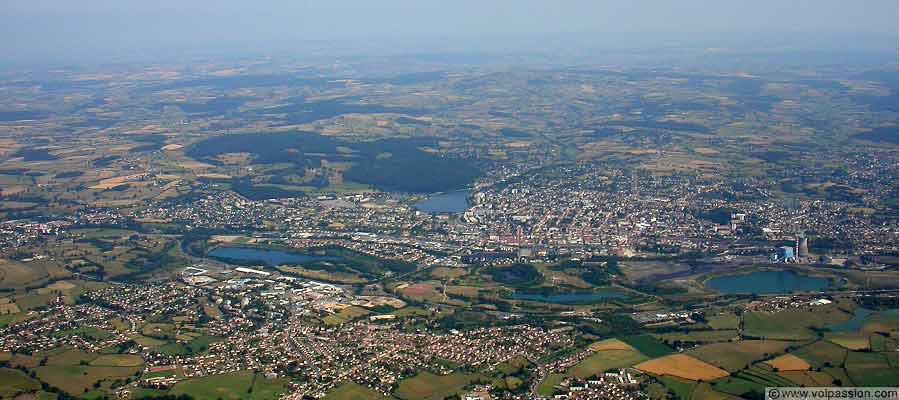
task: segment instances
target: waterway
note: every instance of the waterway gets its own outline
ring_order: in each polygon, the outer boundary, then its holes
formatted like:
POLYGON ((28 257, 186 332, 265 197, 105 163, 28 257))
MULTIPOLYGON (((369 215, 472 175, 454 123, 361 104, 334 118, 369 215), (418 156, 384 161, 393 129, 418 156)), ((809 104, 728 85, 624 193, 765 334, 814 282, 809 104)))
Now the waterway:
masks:
POLYGON ((413 205, 415 208, 421 211, 432 213, 461 213, 468 209, 470 205, 468 201, 470 190, 456 190, 458 191, 447 192, 434 195, 413 205))
POLYGON ((726 294, 788 294, 797 292, 820 291, 830 287, 830 281, 825 278, 802 276, 790 271, 758 271, 749 274, 731 275, 711 279, 706 282, 707 286, 713 289, 726 294))
POLYGON ((225 261, 232 260, 265 264, 269 266, 275 266, 289 264, 299 264, 317 261, 334 261, 339 259, 335 257, 311 255, 297 253, 279 250, 262 248, 248 247, 217 247, 208 253, 208 256, 225 261))

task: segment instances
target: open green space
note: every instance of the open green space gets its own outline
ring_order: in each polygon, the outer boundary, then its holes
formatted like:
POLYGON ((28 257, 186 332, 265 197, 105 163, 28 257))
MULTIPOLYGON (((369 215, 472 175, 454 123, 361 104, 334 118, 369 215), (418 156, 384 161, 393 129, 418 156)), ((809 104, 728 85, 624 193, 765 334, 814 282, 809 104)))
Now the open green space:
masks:
POLYGON ((346 382, 336 387, 326 394, 323 400, 385 400, 389 398, 369 388, 350 381, 351 382, 346 382))
POLYGON ((394 394, 401 399, 408 400, 442 400, 447 397, 456 394, 462 394, 464 388, 483 377, 477 374, 465 374, 460 372, 456 372, 445 376, 438 375, 425 371, 413 377, 402 380, 394 394))
POLYGON ((716 343, 703 346, 690 350, 687 354, 731 372, 746 368, 751 364, 760 360, 772 357, 777 354, 783 353, 792 343, 783 341, 747 340, 745 341, 716 343))
POLYGON ((18 394, 32 391, 40 388, 40 384, 20 370, 5 368, 0 368, 0 398, 13 398, 18 394))
POLYGON ((538 387, 538 393, 543 396, 551 396, 555 390, 555 386, 559 385, 566 376, 563 374, 549 374, 540 384, 538 387))
POLYGON ((248 371, 236 372, 188 379, 177 383, 168 393, 175 396, 186 394, 198 400, 205 399, 242 400, 269 400, 278 399, 286 390, 286 380, 280 379, 269 380, 258 374, 248 371))
POLYGON ((645 334, 641 335, 637 335, 622 337, 621 340, 630 345, 643 354, 651 358, 658 358, 673 353, 674 349, 666 345, 651 335, 645 334))
POLYGON ((571 367, 566 374, 581 378, 585 378, 602 373, 608 370, 629 367, 651 358, 634 350, 603 350, 595 353, 571 367))
POLYGON ((855 384, 860 386, 879 387, 894 385, 899 381, 899 368, 892 368, 884 355, 880 353, 860 352, 853 351, 848 353, 845 364, 845 368, 849 376, 855 384))

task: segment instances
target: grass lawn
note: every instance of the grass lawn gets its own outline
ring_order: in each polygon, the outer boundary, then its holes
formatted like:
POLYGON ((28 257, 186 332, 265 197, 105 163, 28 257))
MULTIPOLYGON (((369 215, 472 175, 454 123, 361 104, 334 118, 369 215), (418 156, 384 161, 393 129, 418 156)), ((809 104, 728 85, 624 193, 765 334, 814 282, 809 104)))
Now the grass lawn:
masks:
POLYGON ((326 394, 323 400, 375 400, 388 399, 388 398, 369 388, 350 381, 351 382, 346 382, 336 387, 326 394))
POLYGON ((268 380, 250 371, 241 371, 232 373, 195 378, 179 382, 171 389, 170 394, 177 396, 183 394, 189 395, 196 399, 212 399, 235 400, 239 399, 254 400, 278 399, 285 391, 286 380, 279 379, 273 380, 268 380))
POLYGON ((596 374, 600 374, 608 370, 632 366, 648 359, 648 357, 638 352, 630 350, 606 350, 597 352, 573 366, 567 371, 567 375, 575 376, 581 378, 586 378, 596 374))
POLYGON ((745 368, 756 361, 765 358, 784 352, 786 348, 792 344, 791 342, 762 340, 748 340, 744 341, 710 344, 690 350, 688 354, 731 372, 745 368))
POLYGON ((401 381, 398 388, 395 392, 396 396, 402 399, 431 400, 441 400, 448 396, 455 394, 460 394, 466 386, 482 377, 477 374, 465 374, 458 372, 449 375, 443 376, 436 375, 429 372, 422 372, 414 377, 406 379, 401 381))

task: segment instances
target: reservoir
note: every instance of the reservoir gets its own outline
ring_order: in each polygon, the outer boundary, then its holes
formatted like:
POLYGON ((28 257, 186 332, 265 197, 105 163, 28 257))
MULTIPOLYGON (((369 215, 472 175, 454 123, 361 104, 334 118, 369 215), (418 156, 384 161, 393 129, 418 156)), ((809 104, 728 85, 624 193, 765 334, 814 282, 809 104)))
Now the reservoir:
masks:
POLYGON ((573 293, 559 294, 514 294, 508 297, 511 299, 518 300, 534 301, 561 304, 584 304, 600 302, 607 300, 624 298, 627 294, 620 292, 609 291, 607 292, 573 293))
POLYGON ((209 256, 226 262, 229 260, 244 262, 264 264, 270 266, 275 266, 287 264, 299 264, 317 261, 333 261, 339 259, 335 257, 310 255, 272 249, 249 247, 217 247, 208 253, 209 256))
POLYGON ((431 213, 461 213, 468 209, 469 205, 468 198, 470 194, 470 190, 459 190, 455 191, 437 194, 415 204, 414 207, 421 211, 431 213))
POLYGON ((725 276, 707 280, 706 285, 711 288, 726 294, 787 294, 797 292, 818 291, 830 288, 830 281, 825 278, 802 276, 790 271, 759 271, 748 274, 725 276))

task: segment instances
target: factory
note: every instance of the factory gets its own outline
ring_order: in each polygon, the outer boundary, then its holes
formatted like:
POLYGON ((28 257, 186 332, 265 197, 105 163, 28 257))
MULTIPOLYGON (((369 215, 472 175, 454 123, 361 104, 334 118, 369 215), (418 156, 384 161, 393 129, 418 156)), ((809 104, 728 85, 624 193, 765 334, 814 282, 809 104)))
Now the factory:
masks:
POLYGON ((800 263, 809 259, 810 255, 809 250, 809 243, 808 238, 804 235, 800 235, 796 237, 794 246, 782 246, 777 248, 775 253, 772 257, 772 262, 789 263, 800 263))

